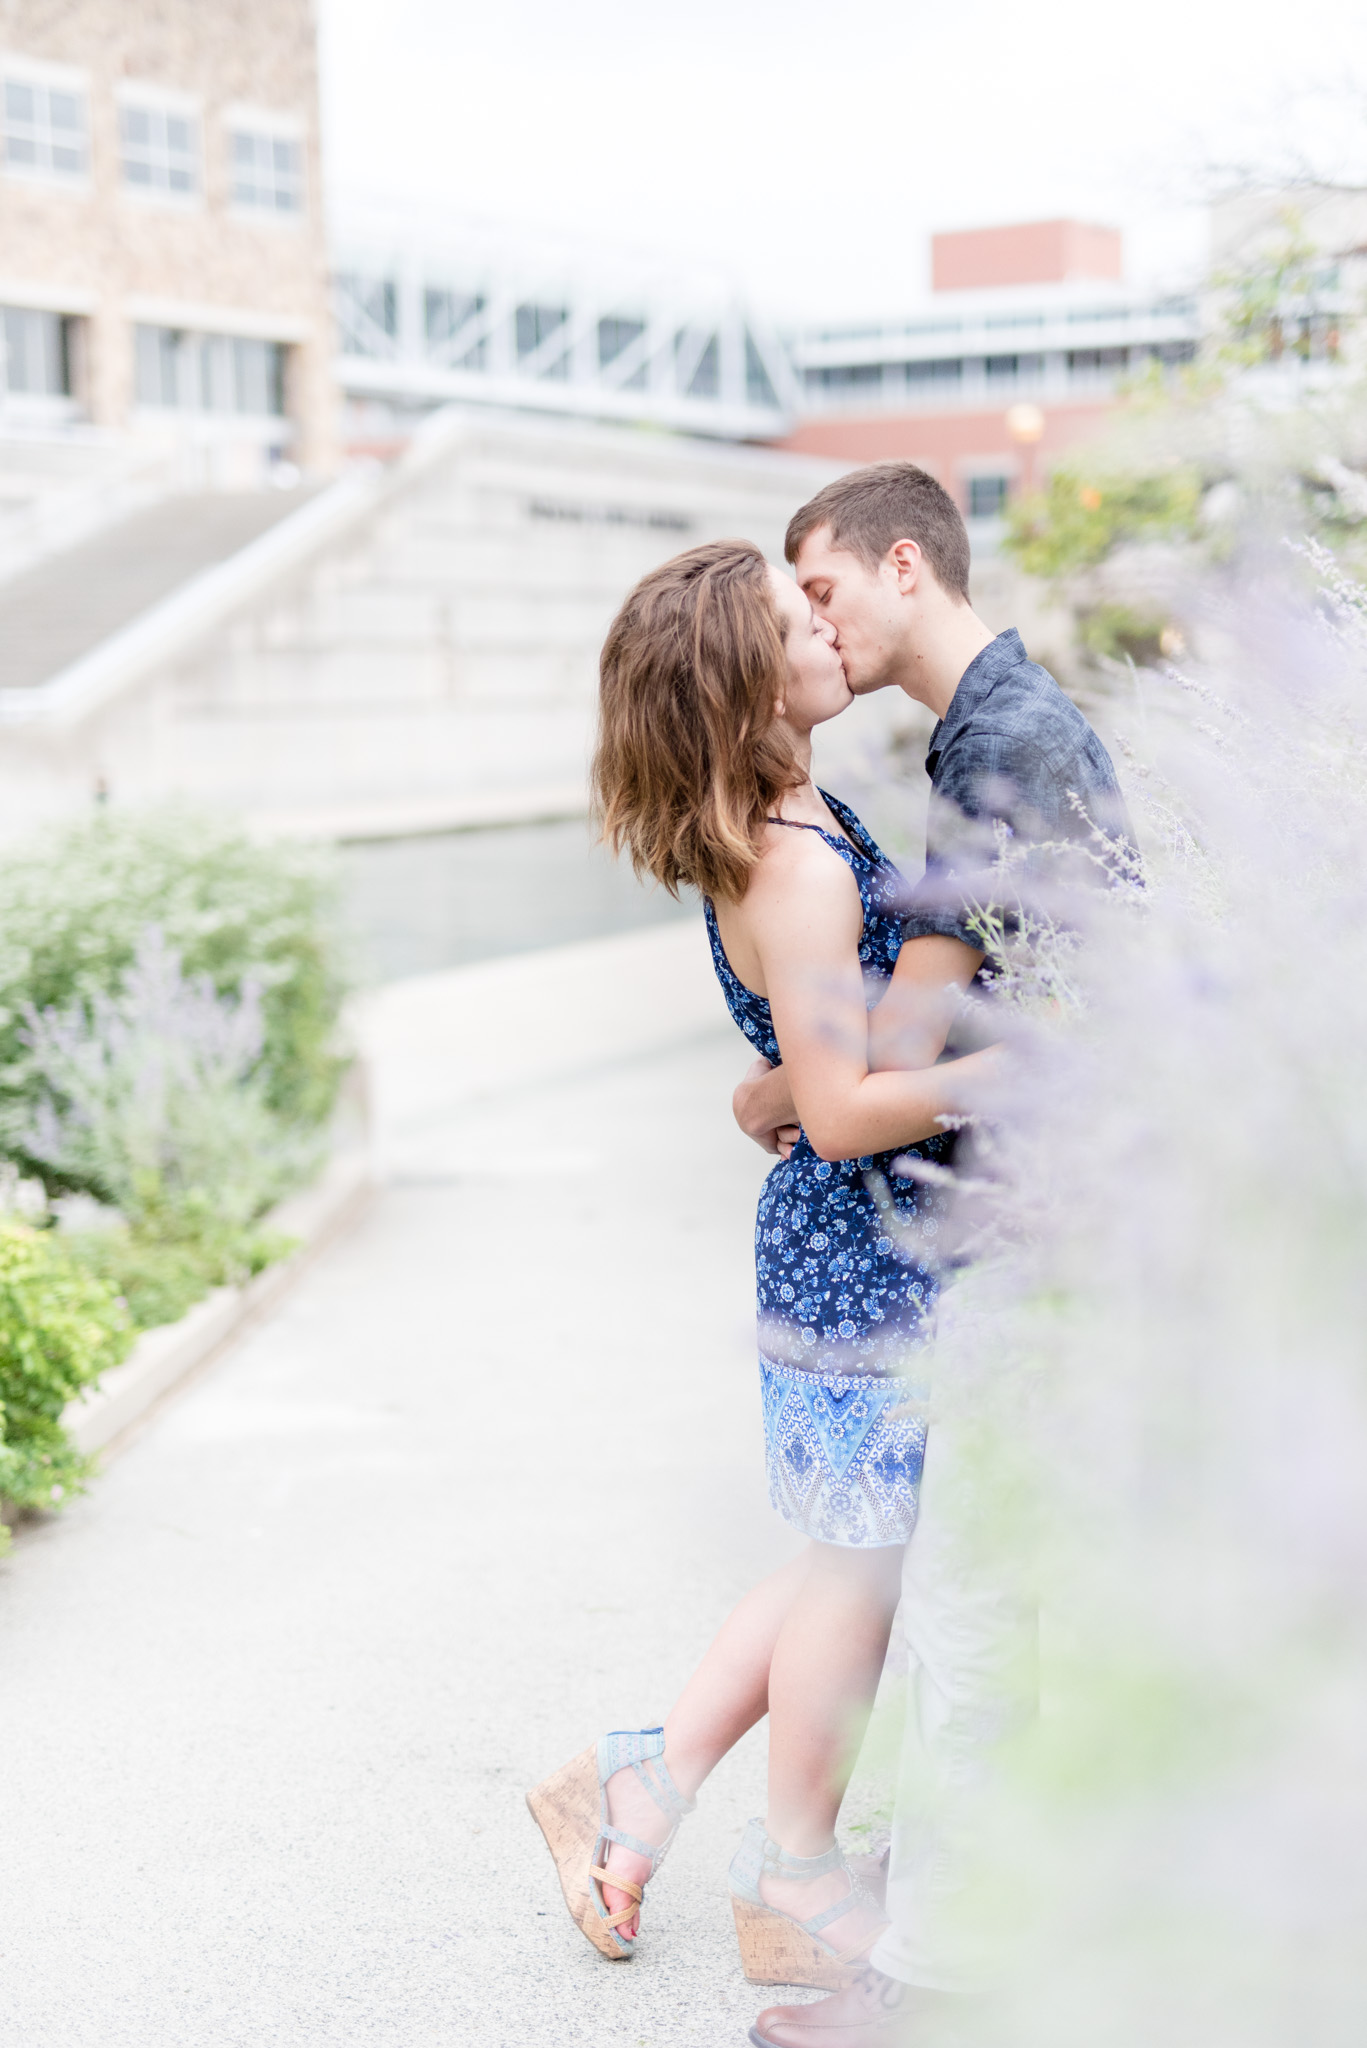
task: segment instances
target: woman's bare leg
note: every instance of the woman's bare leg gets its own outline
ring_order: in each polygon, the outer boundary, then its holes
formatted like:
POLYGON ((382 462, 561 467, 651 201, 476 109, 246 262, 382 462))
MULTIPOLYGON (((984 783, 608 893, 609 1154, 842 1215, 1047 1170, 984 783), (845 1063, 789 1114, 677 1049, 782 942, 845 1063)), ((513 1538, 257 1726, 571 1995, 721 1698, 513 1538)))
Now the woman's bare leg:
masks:
POLYGON ((902 1548, 852 1549, 816 1542, 800 1592, 786 1614, 774 1645, 768 1684, 770 1722, 768 1830, 772 1838, 795 1856, 811 1857, 830 1848, 839 1809, 885 1661, 891 1625, 900 1594, 902 1548))
MULTIPOLYGON (((810 1569, 810 1549, 762 1580, 738 1603, 714 1639, 665 1721, 665 1762, 680 1792, 691 1799, 722 1756, 768 1711, 770 1668, 779 1634, 810 1569)), ((607 1785, 612 1824, 653 1843, 662 1839, 669 1823, 629 1768, 615 1773, 607 1785)), ((605 1866, 640 1884, 649 1870, 649 1861, 619 1844, 611 1844, 605 1866)), ((631 1905, 631 1897, 605 1884, 604 1897, 611 1913, 631 1905)), ((629 1938, 638 1930, 635 1919, 619 1930, 629 1938)))
MULTIPOLYGON (((903 1548, 851 1549, 815 1543, 807 1575, 779 1630, 769 1675, 770 1720, 768 1834, 791 1855, 815 1857, 832 1847, 836 1819, 881 1675, 901 1584, 903 1548)), ((839 1870, 809 1881, 765 1876, 760 1889, 765 1902, 800 1919, 808 1919, 847 1894, 850 1880, 839 1870)), ((856 1907, 824 1929, 822 1937, 838 1949, 855 1946, 882 1921, 869 1907, 856 1907)))
MULTIPOLYGON (((770 1718, 768 1831, 791 1855, 816 1856, 832 1845, 837 1814, 882 1669, 900 1587, 902 1549, 855 1550, 814 1542, 805 1553, 759 1583, 733 1610, 665 1721, 665 1761, 682 1794, 691 1798, 722 1756, 768 1711, 770 1718)), ((662 1839, 669 1822, 628 1768, 614 1775, 607 1790, 612 1823, 651 1842, 662 1839)), ((846 1893, 849 1880, 840 1871, 806 1882, 765 1878, 762 1893, 768 1903, 806 1919, 846 1893)), ((606 1865, 640 1884, 650 1868, 647 1859, 613 1843, 606 1865)), ((868 1911, 833 1923, 831 1939, 837 1947, 859 1940, 868 1911)), ((605 1902, 614 1913, 633 1903, 628 1895, 604 1885, 605 1902)), ((635 1919, 622 1925, 628 1938, 637 1931, 635 1919)))

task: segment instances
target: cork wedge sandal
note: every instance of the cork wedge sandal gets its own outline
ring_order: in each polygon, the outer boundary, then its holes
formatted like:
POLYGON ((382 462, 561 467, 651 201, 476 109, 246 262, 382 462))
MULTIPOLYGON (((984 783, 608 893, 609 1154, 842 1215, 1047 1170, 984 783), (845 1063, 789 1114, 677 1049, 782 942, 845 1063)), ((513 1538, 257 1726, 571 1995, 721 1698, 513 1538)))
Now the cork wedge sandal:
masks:
POLYGON ((862 1902, 878 1907, 878 1903, 846 1861, 838 1845, 818 1857, 800 1858, 789 1854, 768 1838, 763 1821, 751 1820, 730 1870, 732 1905, 744 1974, 749 1982, 843 1991, 867 1964, 869 1954, 888 1922, 884 1919, 861 1944, 839 1951, 823 1938, 823 1930, 862 1902), (850 1878, 850 1890, 832 1905, 803 1921, 765 1903, 759 1887, 764 1875, 803 1879, 815 1878, 843 1868, 850 1878))
POLYGON ((659 1868, 682 1820, 696 1805, 679 1793, 663 1761, 663 1728, 612 1732, 527 1793, 527 1804, 551 1851, 569 1914, 589 1941, 609 1960, 627 1960, 634 1954, 637 1938, 623 1936, 618 1929, 635 1916, 643 1897, 643 1886, 606 1869, 607 1846, 615 1842, 649 1859, 648 1882, 659 1868), (662 1843, 655 1846, 610 1824, 606 1786, 614 1772, 629 1767, 672 1823, 662 1843), (602 1891, 604 1882, 627 1895, 634 1903, 615 1913, 609 1912, 602 1891))

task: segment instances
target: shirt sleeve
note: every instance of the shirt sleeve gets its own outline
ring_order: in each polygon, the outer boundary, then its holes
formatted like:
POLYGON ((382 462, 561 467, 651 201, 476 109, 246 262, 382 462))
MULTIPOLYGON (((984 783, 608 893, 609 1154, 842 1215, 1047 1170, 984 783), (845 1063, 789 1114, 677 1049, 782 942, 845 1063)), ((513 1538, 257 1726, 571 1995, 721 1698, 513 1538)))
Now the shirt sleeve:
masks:
POLYGON ((1015 733, 977 729, 965 733, 947 749, 935 771, 927 827, 927 862, 924 877, 911 891, 904 919, 905 938, 937 933, 981 950, 983 940, 972 921, 1000 895, 997 872, 1003 842, 1057 837, 1069 829, 1061 810, 1070 783, 1033 740, 1015 733))

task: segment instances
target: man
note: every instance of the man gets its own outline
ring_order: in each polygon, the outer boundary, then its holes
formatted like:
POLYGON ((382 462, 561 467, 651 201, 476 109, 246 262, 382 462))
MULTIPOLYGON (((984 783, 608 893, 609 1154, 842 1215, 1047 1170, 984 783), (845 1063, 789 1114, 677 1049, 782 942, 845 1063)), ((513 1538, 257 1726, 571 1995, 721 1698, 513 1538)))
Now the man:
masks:
MULTIPOLYGON (((1045 670, 1029 661, 1014 629, 994 636, 970 606, 968 535, 954 501, 932 477, 910 462, 887 462, 843 476, 800 509, 787 529, 786 554, 817 614, 832 625, 853 693, 898 687, 937 717, 926 760, 931 786, 926 869, 909 902, 904 942, 890 989, 871 1016, 870 1059, 875 1068, 923 1066, 942 1057, 958 1000, 984 966, 979 915, 995 894, 994 865, 1004 844, 1024 856, 1028 888, 1048 890, 1059 845, 1133 841, 1112 763, 1098 736, 1045 670)), ((968 1950, 956 1903, 971 1880, 974 1833, 998 1757, 1032 1712, 1034 1615, 1028 1594, 1007 1565, 986 1566, 972 1530, 971 1481, 959 1470, 953 1431, 937 1424, 930 1431, 917 1530, 906 1555, 902 1615, 910 1656, 906 1779, 924 1793, 899 1791, 888 1885, 889 1926, 854 1987, 807 2005, 770 2008, 750 2033, 757 2048, 891 2048, 940 2034, 964 1999, 987 1986, 985 1961, 968 1950)), ((749 1075, 736 1091, 734 1107, 741 1128, 768 1150, 788 1149, 797 1129, 782 1067, 749 1075)))

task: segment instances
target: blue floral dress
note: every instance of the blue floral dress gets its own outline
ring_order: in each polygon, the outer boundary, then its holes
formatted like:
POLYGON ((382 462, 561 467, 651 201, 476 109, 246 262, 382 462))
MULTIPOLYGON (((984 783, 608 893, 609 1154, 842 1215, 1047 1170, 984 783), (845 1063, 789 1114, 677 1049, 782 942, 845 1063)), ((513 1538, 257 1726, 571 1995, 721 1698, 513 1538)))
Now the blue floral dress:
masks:
MULTIPOLYGON (((791 1154, 768 1173, 758 1205, 756 1244, 760 1373, 771 1501, 789 1523, 814 1539, 849 1547, 900 1546, 914 1528, 925 1439, 922 1411, 928 1389, 918 1371, 931 1330, 937 1290, 933 1251, 945 1205, 943 1192, 894 1175, 891 1161, 909 1154, 944 1166, 953 1155, 952 1133, 887 1153, 831 1163, 819 1159, 803 1133, 791 1154)), ((819 832, 855 876, 864 909, 860 952, 872 1009, 886 985, 901 946, 905 881, 846 806, 823 791, 824 800, 851 837, 819 832)), ((710 899, 704 907, 713 959, 732 1017, 758 1053, 775 1065, 782 1061, 768 1002, 741 984, 727 960, 710 899)))

